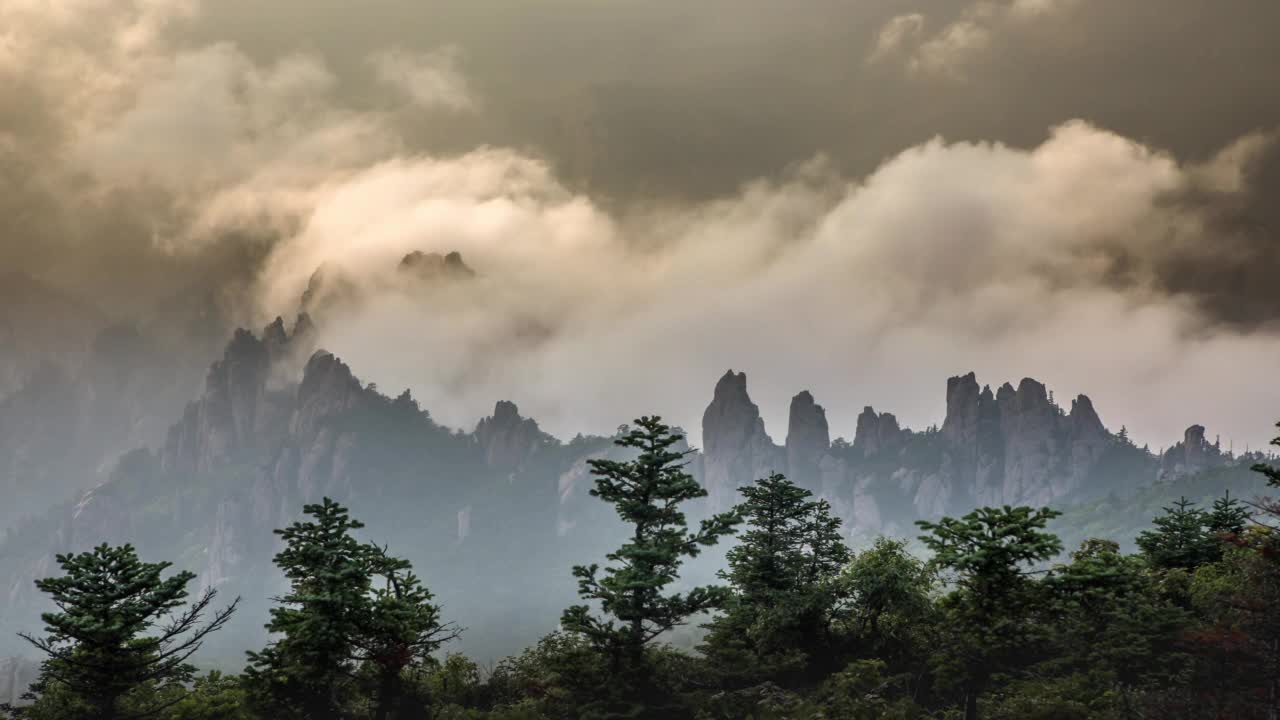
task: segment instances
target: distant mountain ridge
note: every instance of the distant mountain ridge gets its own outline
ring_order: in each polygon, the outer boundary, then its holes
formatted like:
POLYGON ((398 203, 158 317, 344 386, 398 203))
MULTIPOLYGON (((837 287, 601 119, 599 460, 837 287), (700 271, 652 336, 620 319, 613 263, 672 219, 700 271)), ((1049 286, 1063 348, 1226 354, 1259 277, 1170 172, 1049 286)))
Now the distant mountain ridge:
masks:
MULTIPOLYGON (((406 391, 393 399, 362 383, 339 357, 316 349, 311 319, 302 314, 289 330, 279 318, 259 334, 239 329, 206 375, 204 391, 169 429, 162 447, 123 455, 106 481, 8 533, 0 548, 0 656, 16 629, 33 627, 43 603, 31 581, 54 572, 53 554, 104 542, 133 542, 147 558, 165 559, 199 574, 199 582, 245 598, 237 632, 259 634, 269 598, 280 584, 270 560, 278 546, 272 530, 296 519, 304 504, 328 495, 349 504, 373 537, 412 558, 446 606, 470 631, 471 649, 495 657, 543 634, 572 595, 571 564, 597 561, 619 532, 615 517, 590 496, 589 457, 618 456, 609 436, 580 436, 567 443, 546 434, 511 402, 502 401, 468 433, 437 425, 406 391)), ((785 443, 775 444, 747 390, 747 375, 730 370, 717 382, 702 421, 703 449, 690 453, 688 469, 710 493, 694 514, 723 510, 738 501, 737 489, 776 470, 830 501, 854 541, 877 534, 913 535, 913 522, 988 504, 1074 505, 1133 490, 1166 478, 1245 463, 1208 444, 1199 425, 1160 458, 1106 430, 1088 397, 1078 395, 1068 411, 1053 402, 1042 383, 1029 379, 994 390, 979 386, 973 373, 952 377, 946 383, 946 416, 942 426, 919 431, 902 428, 893 415, 864 408, 853 441, 831 440, 824 409, 807 390, 792 398, 785 443)), ((227 653, 253 643, 227 632, 227 653)), ((688 575, 713 571, 714 554, 688 575)))

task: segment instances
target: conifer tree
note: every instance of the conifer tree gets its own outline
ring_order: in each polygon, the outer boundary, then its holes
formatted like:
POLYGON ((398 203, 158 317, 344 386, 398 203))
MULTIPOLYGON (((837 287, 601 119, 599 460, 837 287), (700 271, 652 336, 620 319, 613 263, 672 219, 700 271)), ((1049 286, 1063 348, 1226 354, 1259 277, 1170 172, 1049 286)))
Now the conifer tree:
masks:
POLYGON ((103 543, 89 552, 56 556, 64 575, 35 581, 38 588, 49 595, 59 611, 42 614, 47 636, 39 638, 25 633, 21 636, 46 656, 36 691, 57 696, 60 705, 80 708, 74 714, 86 720, 121 720, 154 715, 172 702, 162 696, 192 679, 195 668, 187 662, 209 635, 222 627, 230 618, 239 600, 212 614, 208 623, 202 623, 217 593, 209 588, 186 608, 187 586, 196 575, 185 571, 163 578, 171 563, 142 563, 131 545, 113 547, 103 543), (157 691, 138 697, 140 688, 157 691))
POLYGON ((1193 570, 1220 557, 1219 539, 1208 530, 1209 514, 1183 496, 1171 506, 1163 508, 1164 514, 1153 519, 1154 528, 1140 533, 1136 539, 1136 543, 1152 567, 1165 570, 1176 569, 1193 570))
POLYGON ((706 652, 726 666, 735 664, 731 656, 759 665, 759 671, 780 672, 784 666, 800 667, 818 654, 828 640, 831 615, 835 603, 834 580, 851 555, 842 538, 840 520, 832 515, 826 500, 812 500, 812 494, 776 473, 740 490, 746 500, 734 509, 749 526, 727 555, 729 568, 720 575, 731 583, 733 594, 728 614, 710 623, 706 652))
POLYGON ((1206 526, 1210 534, 1222 539, 1221 536, 1234 536, 1243 533, 1249 523, 1251 514, 1241 502, 1231 497, 1229 489, 1223 496, 1215 501, 1206 518, 1206 526))
POLYGON ((373 670, 376 680, 374 699, 374 720, 386 720, 395 713, 404 695, 403 674, 406 669, 420 665, 445 643, 458 637, 461 631, 455 626, 442 621, 439 605, 433 604, 433 595, 413 573, 409 561, 387 555, 386 548, 373 548, 371 555, 371 571, 378 582, 374 588, 366 619, 356 642, 361 660, 373 670))
POLYGON ((952 635, 951 643, 938 655, 948 672, 954 675, 964 690, 964 720, 978 719, 979 697, 987 688, 992 675, 1007 665, 1009 656, 1023 648, 1033 630, 1027 622, 1028 610, 1036 605, 1035 588, 1029 575, 1029 566, 1056 556, 1062 549, 1057 536, 1043 531, 1048 521, 1062 514, 1048 508, 1012 507, 980 508, 959 519, 945 517, 937 523, 916 522, 927 534, 920 538, 934 554, 934 563, 950 572, 956 589, 942 601, 952 635))
POLYGON ((289 593, 275 600, 281 605, 271 609, 271 619, 265 628, 281 637, 259 653, 250 653, 246 676, 262 709, 280 718, 297 717, 306 720, 331 720, 339 717, 355 671, 356 644, 368 617, 372 579, 369 567, 369 547, 357 541, 350 533, 364 526, 350 517, 346 508, 326 497, 321 504, 306 505, 303 512, 315 520, 295 523, 277 532, 287 545, 274 559, 291 583, 289 593))
POLYGON ((601 577, 599 565, 573 567, 582 599, 598 603, 605 617, 594 616, 587 605, 572 606, 563 613, 561 624, 565 630, 585 636, 608 657, 611 668, 633 700, 644 701, 653 690, 651 673, 645 662, 645 647, 666 631, 685 623, 689 617, 722 605, 728 591, 720 587, 697 587, 685 593, 665 594, 664 589, 676 580, 683 560, 698 555, 701 548, 715 544, 720 537, 733 532, 739 519, 732 513, 719 514, 701 522, 699 529, 691 533, 680 505, 708 494, 684 469, 687 452, 673 449, 683 438, 657 417, 642 417, 614 444, 640 453, 633 461, 590 460, 596 483, 590 494, 612 504, 620 519, 632 527, 631 539, 606 557, 615 564, 607 567, 601 577))
POLYGON ((1177 681, 1187 668, 1188 655, 1179 648, 1191 620, 1190 615, 1162 595, 1141 557, 1121 554, 1117 542, 1090 538, 1071 554, 1071 562, 1055 567, 1047 581, 1051 591, 1043 619, 1053 629, 1053 665, 1056 670, 1070 669, 1106 683, 1092 692, 1100 695, 1106 692, 1119 694, 1127 707, 1141 690, 1177 681))

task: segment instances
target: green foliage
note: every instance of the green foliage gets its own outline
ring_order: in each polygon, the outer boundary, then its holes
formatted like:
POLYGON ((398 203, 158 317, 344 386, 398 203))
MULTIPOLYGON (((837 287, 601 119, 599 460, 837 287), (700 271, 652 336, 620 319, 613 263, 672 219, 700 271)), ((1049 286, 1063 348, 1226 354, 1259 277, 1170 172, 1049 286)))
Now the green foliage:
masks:
POLYGON ((791 483, 782 474, 774 474, 740 490, 746 499, 733 510, 748 523, 737 544, 727 553, 728 569, 720 575, 731 583, 732 592, 727 613, 711 622, 703 652, 728 676, 735 676, 738 683, 752 683, 767 675, 788 676, 811 668, 815 661, 832 656, 832 613, 837 601, 835 577, 851 555, 842 539, 839 519, 832 516, 827 501, 812 501, 810 492, 791 483))
POLYGON ((639 457, 631 461, 590 460, 596 483, 590 494, 612 504, 619 517, 632 528, 631 540, 606 556, 613 563, 600 578, 598 565, 574 567, 582 599, 598 603, 606 619, 594 616, 587 605, 572 606, 564 612, 561 623, 565 630, 586 636, 608 657, 610 665, 631 698, 643 698, 653 693, 652 673, 645 663, 644 648, 662 634, 686 622, 689 617, 723 605, 728 592, 722 587, 697 587, 685 593, 665 594, 665 588, 676 580, 682 560, 697 556, 702 547, 715 544, 721 536, 731 533, 739 519, 730 512, 705 519, 698 530, 690 533, 681 505, 707 494, 684 469, 686 453, 671 450, 682 438, 655 416, 636 419, 635 427, 615 441, 618 446, 639 451, 639 457))
POLYGON ((921 631, 929 626, 934 609, 935 568, 910 554, 904 541, 881 537, 876 539, 871 547, 858 553, 842 572, 837 582, 841 605, 837 613, 844 630, 868 650, 880 657, 898 657, 915 652, 922 642, 921 631))
MULTIPOLYGON (((1252 469, 1263 476, 1266 480, 1269 486, 1280 488, 1280 468, 1268 464, 1260 463, 1252 465, 1252 469)), ((1270 445, 1280 447, 1280 435, 1270 441, 1270 445)), ((1275 427, 1280 428, 1280 422, 1277 422, 1275 427)))
POLYGON ((1215 542, 1205 531, 1208 515, 1183 496, 1171 506, 1163 508, 1164 514, 1153 519, 1154 529, 1140 533, 1136 542, 1151 565, 1156 568, 1167 569, 1177 568, 1192 570, 1201 565, 1212 561, 1215 553, 1215 542))
POLYGON ((247 694, 240 679, 235 676, 229 676, 215 671, 196 678, 189 692, 182 692, 179 700, 164 713, 163 717, 173 720, 255 720, 255 716, 250 710, 247 700, 247 694))
POLYGON ((184 609, 188 594, 186 586, 196 576, 188 571, 163 578, 171 563, 143 563, 131 545, 116 547, 103 544, 89 552, 56 556, 64 575, 36 581, 37 588, 49 595, 59 611, 42 614, 47 635, 39 638, 27 634, 22 636, 46 656, 34 696, 49 696, 45 705, 77 709, 84 717, 105 720, 155 714, 166 707, 162 698, 150 703, 139 691, 147 689, 160 696, 192 679, 195 668, 187 662, 207 636, 222 627, 234 611, 236 603, 214 614, 208 624, 200 624, 216 594, 209 589, 184 609))
POLYGON ((1181 607, 1169 601, 1150 574, 1141 558, 1120 554, 1117 543, 1090 539, 1072 554, 1070 563, 1056 567, 1046 581, 1050 593, 1043 622, 1053 630, 1051 658, 1038 668, 1058 676, 1069 670, 1077 683, 1087 678, 1095 684, 1095 695, 1115 696, 1127 702, 1147 689, 1184 679, 1189 660, 1181 648, 1181 640, 1193 620, 1181 607))
POLYGON ((917 559, 902 540, 882 538, 852 556, 827 505, 776 473, 743 490, 744 502, 690 532, 680 505, 705 494, 684 471, 678 436, 656 418, 642 418, 615 439, 635 460, 595 460, 596 496, 610 503, 633 532, 606 568, 574 568, 581 593, 599 612, 580 605, 563 613, 563 628, 485 673, 471 658, 437 653, 459 630, 441 620, 441 610, 407 562, 353 536, 362 526, 331 500, 304 508, 310 518, 279 531, 286 544, 276 559, 291 584, 272 616, 273 643, 251 657, 244 677, 194 673, 189 654, 226 620, 234 605, 202 625, 212 592, 187 605, 188 572, 164 578, 168 563, 142 564, 129 546, 59 557, 65 576, 39 581, 60 607, 45 616, 49 637, 29 640, 48 653, 43 672, 22 708, 0 708, 0 716, 28 720, 288 720, 599 720, 624 717, 702 720, 954 720, 983 717, 992 720, 1268 720, 1280 714, 1280 533, 1258 518, 1280 517, 1280 506, 1264 499, 1247 507, 1225 494, 1204 511, 1185 498, 1171 504, 1139 538, 1140 554, 1127 554, 1112 540, 1086 539, 1065 559, 1059 538, 1047 530, 1057 511, 1023 507, 981 508, 963 517, 920 523, 932 560, 917 559), (669 593, 683 563, 746 520, 722 575, 730 587, 669 593), (718 609, 699 655, 662 643, 696 614, 718 609))
POLYGON ((831 675, 816 694, 813 702, 802 712, 801 716, 837 720, 912 720, 925 717, 925 711, 909 698, 895 696, 894 690, 905 683, 905 676, 887 676, 885 663, 879 660, 869 659, 852 662, 841 671, 831 675))
POLYGON ((940 676, 961 688, 966 720, 978 718, 978 700, 995 674, 1011 666, 1030 643, 1038 639, 1040 628, 1029 622, 1030 611, 1040 598, 1039 586, 1030 579, 1029 566, 1050 559, 1062 550, 1058 537, 1043 531, 1048 521, 1060 514, 1053 510, 1006 506, 1002 508, 981 508, 959 519, 945 517, 937 523, 921 522, 917 525, 930 533, 920 538, 934 554, 933 563, 949 572, 956 590, 944 597, 941 607, 947 631, 936 656, 940 676))
POLYGON ((245 671, 257 704, 280 717, 337 718, 348 698, 355 671, 356 644, 370 605, 371 577, 367 565, 367 549, 350 534, 364 525, 350 518, 347 509, 325 497, 322 504, 305 506, 304 512, 315 520, 296 523, 277 532, 287 545, 274 559, 291 583, 290 591, 272 608, 267 630, 281 637, 259 653, 249 653, 250 666, 245 671))
POLYGON ((431 603, 432 594, 421 584, 406 561, 389 556, 384 548, 359 542, 351 533, 364 525, 350 517, 346 508, 326 497, 321 504, 305 506, 304 513, 314 518, 277 531, 287 545, 274 559, 291 583, 290 592, 278 599, 279 606, 272 608, 267 630, 281 636, 261 652, 250 653, 246 677, 255 705, 277 717, 338 718, 346 714, 360 679, 372 677, 374 720, 383 720, 400 713, 406 670, 419 665, 445 642, 457 636, 457 630, 441 622, 439 607, 431 603))

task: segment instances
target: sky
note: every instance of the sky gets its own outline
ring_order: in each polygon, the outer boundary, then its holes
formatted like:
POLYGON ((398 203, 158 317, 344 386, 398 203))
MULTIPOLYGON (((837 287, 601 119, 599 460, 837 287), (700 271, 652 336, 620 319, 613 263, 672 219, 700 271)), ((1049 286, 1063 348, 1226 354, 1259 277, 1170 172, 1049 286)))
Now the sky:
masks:
POLYGON ((1037 377, 1061 400, 1088 393, 1106 424, 1158 449, 1198 422, 1239 449, 1266 441, 1280 412, 1280 96, 1280 5, 1271 0, 703 0, 532 0, 512 1, 332 0, 0 0, 0 270, 16 270, 81 298, 115 319, 155 316, 180 297, 208 298, 228 323, 254 325, 298 313, 309 285, 322 344, 388 393, 407 387, 440 422, 465 428, 506 398, 558 435, 607 430, 640 413, 659 413, 696 432, 715 380, 728 368, 745 371, 775 441, 784 439, 788 398, 806 388, 826 407, 835 434, 851 434, 858 411, 870 404, 917 428, 941 421, 946 377, 974 370, 985 384, 1037 377), (460 252, 474 277, 418 276, 397 268, 408 252, 460 252))

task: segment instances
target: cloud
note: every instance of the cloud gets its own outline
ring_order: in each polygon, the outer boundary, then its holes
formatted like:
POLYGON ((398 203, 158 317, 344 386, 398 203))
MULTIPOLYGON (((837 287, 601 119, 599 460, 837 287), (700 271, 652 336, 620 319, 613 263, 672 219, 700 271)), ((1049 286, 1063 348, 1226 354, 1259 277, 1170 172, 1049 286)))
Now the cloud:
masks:
MULTIPOLYGON (((727 366, 746 370, 778 438, 789 394, 808 387, 826 404, 837 430, 850 433, 855 410, 871 402, 920 426, 939 420, 942 379, 972 368, 991 383, 1033 374, 1064 393, 1093 392, 1107 423, 1132 427, 1156 445, 1196 420, 1256 443, 1270 421, 1259 393, 1280 365, 1280 339, 1213 329, 1190 299, 1160 292, 1159 264, 1172 254, 1198 252, 1213 224, 1197 199, 1202 168, 1079 120, 1056 127, 1041 144, 1029 148, 936 139, 897 154, 864 179, 845 178, 822 159, 797 167, 781 178, 750 183, 735 197, 632 216, 615 216, 599 200, 569 191, 542 162, 509 150, 485 150, 454 157, 405 157, 379 164, 317 192, 301 231, 279 245, 260 276, 263 317, 294 309, 314 267, 340 269, 359 291, 322 320, 323 343, 384 388, 409 387, 442 422, 467 427, 499 398, 510 398, 557 433, 609 427, 641 412, 661 412, 694 430, 713 381, 727 366), (421 284, 396 277, 397 260, 411 251, 460 252, 479 275, 469 282, 421 284), (1239 352, 1253 381, 1204 386, 1205 372, 1239 352)), ((1216 160, 1227 175, 1250 154, 1227 151, 1216 160)))
POLYGON ((370 61, 375 69, 378 80, 402 92, 409 97, 416 106, 425 109, 443 109, 455 111, 474 110, 476 102, 466 80, 457 67, 459 52, 457 47, 448 47, 425 53, 413 53, 398 49, 381 51, 371 56, 370 61))
POLYGON ((1273 218, 1275 95, 1269 91, 1274 46, 1263 37, 1274 2, 1209 13, 1207 0, 1160 6, 1039 0, 955 3, 923 0, 907 15, 897 3, 838 3, 813 14, 762 2, 754 15, 725 0, 672 12, 662 3, 609 8, 542 0, 483 15, 445 3, 423 24, 420 3, 386 3, 377 14, 339 5, 161 0, 0 1, 0 262, 33 271, 129 316, 194 287, 216 287, 247 325, 293 310, 316 267, 346 274, 356 291, 335 303, 324 341, 385 388, 409 385, 447 423, 467 426, 499 397, 511 397, 558 432, 609 427, 639 412, 662 411, 694 426, 711 383, 727 366, 747 370, 776 436, 789 393, 810 385, 846 433, 854 410, 871 401, 921 426, 938 419, 941 377, 969 368, 994 381, 1034 374, 1064 392, 1093 392, 1107 421, 1160 441, 1195 420, 1244 435, 1264 429, 1276 314, 1273 218), (457 250, 479 274, 471 283, 423 283, 395 273, 404 252, 457 250), (904 82, 891 62, 945 82, 904 82), (1118 65, 1099 48, 1123 47, 1134 61, 1118 65), (1176 48, 1214 48, 1194 57, 1176 48))
POLYGON ((958 79, 964 78, 969 63, 984 53, 1000 35, 1018 29, 1019 25, 1044 21, 1064 12, 1080 0, 979 0, 964 8, 959 18, 946 24, 930 36, 925 34, 926 18, 924 14, 917 13, 895 16, 882 27, 868 61, 879 62, 896 55, 905 56, 907 70, 917 74, 958 79))
POLYGON ((876 42, 868 58, 869 62, 877 62, 885 59, 897 53, 910 44, 914 44, 924 30, 925 18, 923 14, 917 13, 911 13, 893 17, 882 28, 877 36, 876 42))

